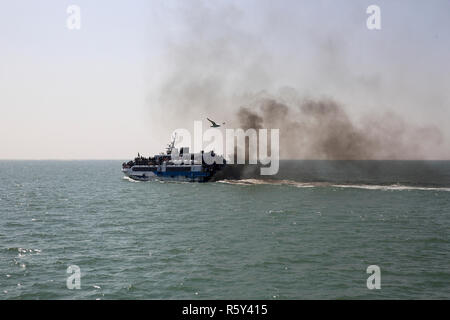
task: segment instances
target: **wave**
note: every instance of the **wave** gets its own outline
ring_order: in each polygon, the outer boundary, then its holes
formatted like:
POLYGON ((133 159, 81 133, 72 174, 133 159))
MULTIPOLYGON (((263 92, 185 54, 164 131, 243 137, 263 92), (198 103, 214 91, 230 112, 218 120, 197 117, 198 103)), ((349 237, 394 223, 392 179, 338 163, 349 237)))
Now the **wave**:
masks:
POLYGON ((373 190, 395 190, 399 191, 408 190, 434 191, 445 191, 450 192, 450 188, 440 187, 431 187, 411 186, 398 184, 388 185, 355 185, 351 184, 347 185, 343 184, 335 184, 334 187, 345 188, 355 188, 373 190))
POLYGON ((135 182, 136 183, 140 182, 140 181, 132 179, 126 176, 123 176, 123 180, 126 180, 130 182, 135 182))
POLYGON ((258 179, 249 179, 233 180, 225 179, 216 182, 225 184, 251 186, 254 185, 266 185, 289 186, 300 188, 330 187, 339 188, 351 188, 358 189, 390 191, 418 190, 423 191, 445 191, 450 192, 450 188, 440 187, 434 187, 412 186, 398 184, 384 185, 358 184, 339 184, 328 182, 300 182, 289 180, 258 179))
POLYGON ((288 180, 284 180, 258 179, 245 179, 235 180, 223 179, 225 180, 220 180, 216 182, 221 183, 239 185, 289 185, 297 187, 303 187, 307 188, 319 186, 311 183, 305 183, 288 180))

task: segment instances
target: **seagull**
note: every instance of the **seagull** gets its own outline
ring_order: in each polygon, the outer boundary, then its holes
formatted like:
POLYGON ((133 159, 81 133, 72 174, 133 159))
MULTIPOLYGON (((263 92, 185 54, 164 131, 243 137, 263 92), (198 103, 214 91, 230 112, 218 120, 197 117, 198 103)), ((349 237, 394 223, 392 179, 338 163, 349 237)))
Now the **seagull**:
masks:
MULTIPOLYGON (((206 119, 211 122, 211 127, 214 128, 220 127, 222 125, 219 125, 215 122, 212 120, 208 118, 206 119)), ((225 123, 226 122, 221 123, 224 125, 225 123)))

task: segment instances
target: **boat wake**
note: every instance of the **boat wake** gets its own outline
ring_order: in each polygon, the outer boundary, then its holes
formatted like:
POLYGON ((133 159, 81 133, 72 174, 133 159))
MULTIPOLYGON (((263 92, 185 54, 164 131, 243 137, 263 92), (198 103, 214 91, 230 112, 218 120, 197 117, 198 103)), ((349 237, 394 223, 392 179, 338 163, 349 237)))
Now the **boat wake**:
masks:
POLYGON ((290 186, 308 188, 315 187, 319 186, 320 183, 304 183, 288 180, 284 180, 262 179, 245 179, 235 180, 223 179, 225 180, 220 180, 216 182, 220 183, 238 185, 288 185, 290 186))
POLYGON ((443 191, 450 192, 450 188, 440 187, 433 187, 411 186, 398 184, 384 185, 358 184, 340 184, 328 182, 300 182, 289 180, 258 179, 249 179, 233 180, 226 179, 217 181, 219 183, 235 185, 251 186, 258 185, 266 185, 289 186, 300 188, 330 187, 339 188, 345 188, 362 189, 371 190, 394 191, 408 191, 412 190, 429 191, 443 191))
POLYGON ((135 180, 129 177, 125 176, 123 176, 123 180, 125 180, 130 182, 134 182, 137 183, 142 181, 135 180))

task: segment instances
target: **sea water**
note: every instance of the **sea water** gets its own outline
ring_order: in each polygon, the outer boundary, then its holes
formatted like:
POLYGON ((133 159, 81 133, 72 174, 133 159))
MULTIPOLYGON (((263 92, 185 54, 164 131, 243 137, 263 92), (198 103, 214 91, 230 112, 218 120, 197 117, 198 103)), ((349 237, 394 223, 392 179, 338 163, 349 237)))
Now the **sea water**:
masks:
POLYGON ((138 182, 124 178, 121 172, 121 161, 0 161, 0 299, 411 299, 450 299, 450 162, 440 161, 281 161, 279 175, 265 177, 249 174, 208 183, 184 183, 156 181, 138 182), (371 264, 380 267, 380 289, 368 289, 367 280, 371 275, 366 271, 371 264), (81 272, 79 289, 68 289, 68 266, 78 266, 81 272))

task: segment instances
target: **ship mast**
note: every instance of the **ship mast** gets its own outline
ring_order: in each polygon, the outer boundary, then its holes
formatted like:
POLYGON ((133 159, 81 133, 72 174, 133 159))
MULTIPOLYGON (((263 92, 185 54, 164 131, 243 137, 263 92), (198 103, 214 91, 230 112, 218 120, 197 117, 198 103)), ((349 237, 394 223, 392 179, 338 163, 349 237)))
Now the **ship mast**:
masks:
POLYGON ((172 142, 167 146, 166 151, 167 155, 170 155, 171 154, 175 144, 176 137, 176 133, 175 132, 172 142))

